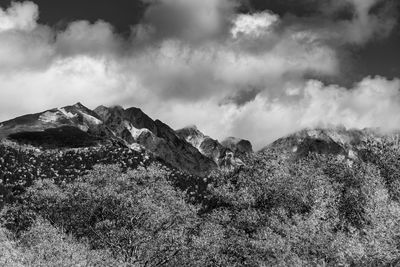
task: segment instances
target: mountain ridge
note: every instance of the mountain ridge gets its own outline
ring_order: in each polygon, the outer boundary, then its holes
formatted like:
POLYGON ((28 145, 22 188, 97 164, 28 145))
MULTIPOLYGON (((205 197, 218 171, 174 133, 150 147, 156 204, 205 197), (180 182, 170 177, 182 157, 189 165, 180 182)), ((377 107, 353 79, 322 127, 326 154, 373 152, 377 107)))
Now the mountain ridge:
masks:
MULTIPOLYGON (((90 146, 111 140, 124 143, 129 147, 134 147, 147 150, 171 165, 187 172, 202 176, 214 169, 218 168, 218 162, 214 156, 203 153, 184 138, 176 131, 158 119, 154 120, 139 108, 133 107, 125 109, 120 106, 107 107, 103 105, 91 110, 79 102, 77 104, 46 110, 41 112, 20 116, 0 123, 0 139, 9 138, 19 142, 28 143, 49 148, 58 146, 63 147, 81 147, 86 145, 90 146), (79 144, 79 139, 88 141, 79 144)), ((217 143, 221 151, 226 149, 217 143)))
POLYGON ((194 125, 175 130, 158 119, 153 119, 137 107, 125 108, 118 106, 107 107, 103 105, 91 110, 79 102, 73 105, 50 109, 37 113, 23 115, 0 123, 0 139, 9 138, 26 143, 33 142, 36 146, 47 142, 54 146, 66 147, 71 146, 81 147, 95 145, 104 142, 118 142, 135 149, 145 149, 166 162, 177 168, 190 173, 203 176, 218 167, 230 169, 245 165, 246 159, 254 153, 261 153, 269 149, 277 149, 283 154, 297 158, 306 156, 310 153, 325 154, 331 154, 351 159, 358 158, 358 147, 369 138, 379 140, 383 137, 398 138, 398 133, 382 133, 377 129, 347 129, 343 127, 315 128, 306 128, 278 139, 260 150, 254 152, 250 141, 243 139, 232 137, 219 141, 203 133, 194 125))
POLYGON ((249 141, 237 138, 234 139, 239 141, 235 142, 229 142, 229 137, 221 142, 206 135, 199 130, 196 125, 191 125, 178 130, 176 130, 177 134, 193 145, 195 147, 204 155, 214 160, 215 163, 220 167, 235 168, 235 167, 244 165, 242 160, 247 156, 253 153, 252 148, 245 150, 239 147, 239 143, 247 142, 251 145, 249 141))

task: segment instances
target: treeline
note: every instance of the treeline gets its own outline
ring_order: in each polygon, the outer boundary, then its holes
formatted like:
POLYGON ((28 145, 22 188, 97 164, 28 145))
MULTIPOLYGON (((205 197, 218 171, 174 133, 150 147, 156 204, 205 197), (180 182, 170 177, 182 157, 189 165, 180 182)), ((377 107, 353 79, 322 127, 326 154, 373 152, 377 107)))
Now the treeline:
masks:
POLYGON ((156 163, 123 172, 120 166, 102 164, 70 183, 58 183, 53 179, 36 180, 20 197, 18 201, 7 205, 1 212, 2 229, 0 233, 0 263, 10 262, 24 266, 395 266, 400 264, 400 209, 399 150, 390 143, 370 141, 359 152, 360 160, 352 161, 342 158, 310 154, 306 158, 290 161, 280 155, 279 151, 265 151, 249 159, 246 166, 232 171, 215 171, 204 182, 208 184, 201 201, 192 201, 195 191, 183 190, 173 178, 170 168, 156 163))

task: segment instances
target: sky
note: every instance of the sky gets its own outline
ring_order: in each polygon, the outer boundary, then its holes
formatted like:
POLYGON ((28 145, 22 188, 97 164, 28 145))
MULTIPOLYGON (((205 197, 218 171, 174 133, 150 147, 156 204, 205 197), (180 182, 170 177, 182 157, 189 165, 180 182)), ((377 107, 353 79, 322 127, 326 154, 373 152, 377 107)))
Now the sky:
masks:
POLYGON ((351 128, 379 127, 385 130, 398 129, 400 124, 400 38, 399 0, 125 0, 99 0, 93 1, 61 0, 11 1, 0 0, 0 122, 27 113, 33 113, 80 102, 92 109, 99 105, 131 107, 139 107, 153 118, 158 118, 176 129, 194 124, 205 133, 220 140, 230 135, 250 140, 257 150, 278 138, 307 127, 328 127, 339 125, 351 128))

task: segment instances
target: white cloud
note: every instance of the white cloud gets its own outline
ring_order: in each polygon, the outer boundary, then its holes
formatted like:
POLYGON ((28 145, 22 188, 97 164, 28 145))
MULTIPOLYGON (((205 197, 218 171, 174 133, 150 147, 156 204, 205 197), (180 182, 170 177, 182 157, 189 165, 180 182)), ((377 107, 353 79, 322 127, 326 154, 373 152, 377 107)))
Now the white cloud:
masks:
MULTIPOLYGON (((235 38, 231 36, 220 42, 211 41, 204 43, 200 46, 184 40, 170 39, 159 41, 156 45, 152 45, 143 50, 135 51, 126 61, 129 70, 148 89, 164 99, 177 99, 189 101, 197 101, 203 99, 216 98, 220 101, 224 98, 249 87, 255 87, 261 91, 266 90, 272 95, 280 94, 285 80, 300 79, 307 73, 317 73, 323 75, 335 75, 339 69, 335 51, 328 46, 312 39, 311 34, 304 32, 279 32, 264 28, 257 28, 258 33, 249 38, 248 34, 238 34, 235 38)), ((260 14, 254 14, 254 20, 258 20, 260 14)), ((246 15, 248 21, 252 21, 252 15, 246 15)), ((238 30, 238 23, 231 28, 238 30)), ((238 16, 236 21, 241 20, 238 16)))
POLYGON ((400 122, 400 79, 390 80, 378 76, 376 77, 367 77, 357 84, 351 89, 342 88, 335 86, 324 86, 319 82, 311 81, 306 85, 304 97, 309 100, 302 103, 305 111, 304 116, 301 121, 301 125, 315 125, 320 123, 331 124, 341 124, 347 127, 354 127, 358 128, 369 127, 379 127, 388 130, 399 128, 400 122), (323 119, 319 114, 323 114, 323 119))
POLYGON ((94 108, 99 103, 110 103, 128 95, 123 93, 123 84, 116 69, 115 65, 103 59, 96 59, 85 56, 78 56, 73 58, 68 58, 55 60, 48 69, 37 71, 23 71, 4 74, 0 74, 0 120, 4 120, 11 117, 28 113, 33 113, 45 110, 50 108, 63 106, 75 103, 80 101, 94 108))
POLYGON ((38 17, 38 7, 32 2, 26 2, 20 3, 16 2, 12 2, 10 7, 8 9, 4 10, 0 8, 0 32, 11 30, 25 30, 29 31, 34 29, 36 26, 36 21, 38 17))
POLYGON ((98 55, 113 53, 119 51, 122 42, 119 37, 115 34, 112 26, 108 23, 102 21, 98 21, 91 25, 88 21, 75 21, 68 25, 67 29, 57 35, 56 47, 57 47, 59 53, 65 56, 72 56, 77 54, 98 55))
POLYGON ((269 30, 275 23, 279 21, 279 17, 276 15, 269 12, 262 12, 260 13, 256 13, 251 15, 249 14, 242 14, 237 16, 233 22, 233 26, 231 30, 231 34, 232 34, 234 38, 238 38, 238 34, 242 34, 256 38, 259 38, 265 34, 269 32, 269 30))
POLYGON ((390 80, 378 76, 376 77, 367 77, 349 89, 336 86, 324 86, 320 81, 310 80, 297 88, 296 97, 291 99, 275 98, 269 98, 264 95, 259 95, 252 101, 239 108, 233 104, 221 106, 211 101, 204 101, 195 105, 182 103, 161 111, 159 116, 167 121, 171 121, 175 127, 182 127, 195 121, 204 132, 220 139, 233 134, 240 137, 251 139, 256 150, 283 136, 306 127, 328 127, 334 125, 340 125, 350 128, 378 127, 387 131, 398 129, 400 124, 400 79, 390 80))
POLYGON ((28 32, 16 31, 10 31, 0 32, 0 71, 6 72, 13 71, 20 71, 28 69, 35 70, 40 70, 50 63, 54 54, 54 47, 51 43, 52 33, 47 27, 40 27, 28 32))

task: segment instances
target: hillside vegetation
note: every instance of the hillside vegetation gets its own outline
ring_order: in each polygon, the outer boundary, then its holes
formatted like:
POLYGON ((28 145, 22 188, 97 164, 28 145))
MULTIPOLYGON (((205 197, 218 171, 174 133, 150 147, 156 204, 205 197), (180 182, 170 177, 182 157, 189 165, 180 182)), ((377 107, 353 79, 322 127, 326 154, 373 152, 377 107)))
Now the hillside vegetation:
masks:
MULTIPOLYGON (((76 174, 75 178, 62 182, 51 174, 32 176, 29 184, 21 184, 22 190, 7 200, 1 212, 0 249, 0 264, 7 266, 394 266, 400 263, 400 178, 399 149, 392 142, 371 140, 364 143, 359 152, 360 159, 352 161, 344 157, 311 153, 302 158, 289 159, 273 148, 265 150, 248 158, 245 166, 230 170, 216 170, 206 178, 196 178, 182 173, 178 175, 170 168, 156 161, 126 166, 117 162, 93 160, 93 156, 89 157, 91 164, 84 172, 76 174), (191 186, 181 186, 191 180, 191 186)), ((19 156, 3 149, 1 164, 19 156)), ((50 154, 39 161, 53 163, 58 161, 50 154)), ((20 157, 16 162, 30 162, 28 157, 20 157)), ((81 152, 75 152, 77 157, 82 157, 81 152)))

